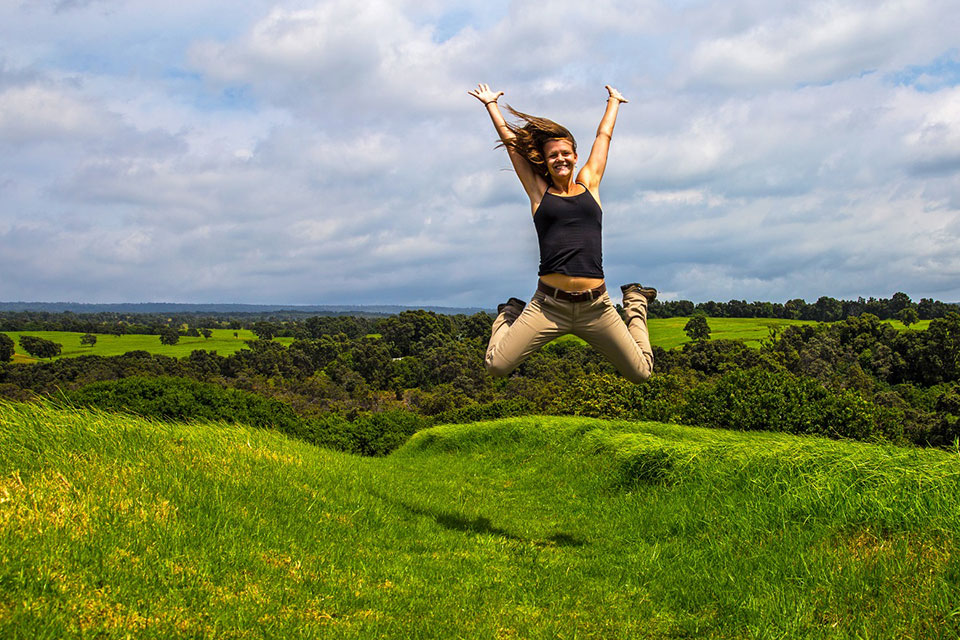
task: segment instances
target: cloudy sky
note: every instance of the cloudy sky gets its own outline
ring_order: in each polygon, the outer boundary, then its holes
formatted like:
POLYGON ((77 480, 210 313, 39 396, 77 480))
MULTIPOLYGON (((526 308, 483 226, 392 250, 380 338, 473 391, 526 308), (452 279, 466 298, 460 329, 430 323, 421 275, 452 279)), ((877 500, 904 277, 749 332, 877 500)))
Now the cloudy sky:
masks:
POLYGON ((960 301, 960 60, 956 0, 802 2, 659 0, 619 1, 268 0, 6 0, 0 3, 0 301, 225 302, 284 304, 432 304, 491 307, 510 296, 530 297, 539 257, 527 201, 481 105, 465 92, 483 81, 506 93, 502 103, 567 124, 586 155, 604 106, 608 82, 630 99, 621 109, 601 194, 604 207, 604 266, 610 284, 637 281, 659 288, 663 297, 696 300, 887 297, 895 293, 960 301))

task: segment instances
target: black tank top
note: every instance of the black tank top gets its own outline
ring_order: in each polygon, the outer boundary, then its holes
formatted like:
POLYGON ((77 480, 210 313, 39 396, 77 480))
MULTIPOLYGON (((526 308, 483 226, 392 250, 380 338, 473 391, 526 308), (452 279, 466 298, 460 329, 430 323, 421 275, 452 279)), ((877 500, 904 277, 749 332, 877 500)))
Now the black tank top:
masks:
POLYGON ((570 276, 603 278, 601 235, 602 212, 598 203, 586 188, 584 193, 566 198, 546 191, 533 217, 538 236, 540 255, 539 275, 558 273, 570 276))

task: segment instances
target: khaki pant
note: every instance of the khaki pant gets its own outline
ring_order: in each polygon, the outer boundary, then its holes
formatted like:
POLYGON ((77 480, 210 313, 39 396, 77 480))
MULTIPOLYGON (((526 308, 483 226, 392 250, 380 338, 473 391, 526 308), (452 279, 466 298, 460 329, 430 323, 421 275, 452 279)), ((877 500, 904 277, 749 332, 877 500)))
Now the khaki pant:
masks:
POLYGON ((557 299, 538 291, 521 313, 517 307, 507 306, 494 321, 485 360, 486 369, 494 376, 505 376, 549 342, 565 334, 573 334, 584 340, 610 360, 621 374, 633 382, 641 382, 649 378, 653 371, 653 356, 647 329, 647 299, 635 289, 624 294, 623 303, 627 324, 621 319, 607 293, 592 301, 570 302, 557 299))

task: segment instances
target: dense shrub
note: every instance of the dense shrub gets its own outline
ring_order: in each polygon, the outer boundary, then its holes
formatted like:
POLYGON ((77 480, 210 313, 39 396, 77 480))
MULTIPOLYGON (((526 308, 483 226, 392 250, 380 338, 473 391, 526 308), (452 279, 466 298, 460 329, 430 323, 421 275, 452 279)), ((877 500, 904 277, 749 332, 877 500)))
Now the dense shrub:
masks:
POLYGON ((715 382, 698 386, 686 394, 681 419, 684 424, 740 430, 765 430, 861 439, 886 438, 897 441, 902 439, 902 415, 892 408, 881 407, 866 400, 854 391, 832 392, 811 378, 800 377, 784 372, 771 372, 756 368, 727 373, 715 382))
POLYGON ((298 416, 283 402, 235 389, 225 389, 217 385, 183 378, 165 377, 133 377, 117 380, 97 382, 64 394, 68 401, 78 405, 96 407, 104 410, 128 412, 147 417, 177 420, 207 420, 246 424, 250 426, 275 429, 289 435, 310 441, 314 440, 309 423, 298 416))
POLYGON ((717 339, 719 340, 702 340, 685 343, 680 350, 683 364, 694 370, 707 375, 722 373, 736 369, 746 369, 758 366, 762 366, 769 369, 780 368, 767 353, 750 347, 740 340, 717 339))
POLYGON ((443 412, 433 416, 436 424, 458 424, 520 416, 529 415, 537 412, 535 406, 525 398, 513 398, 505 400, 500 400, 483 404, 476 404, 443 412))
POLYGON ((960 418, 955 415, 943 415, 939 423, 929 432, 926 444, 960 451, 960 418))
POLYGON ((98 382, 63 395, 72 404, 91 406, 110 411, 122 411, 153 418, 179 420, 207 420, 246 424, 254 427, 271 428, 314 444, 350 453, 369 456, 382 456, 401 446, 415 431, 433 425, 432 419, 407 411, 396 410, 358 416, 351 421, 337 413, 318 419, 301 418, 284 402, 236 389, 225 389, 217 385, 183 378, 161 377, 149 378, 136 377, 112 381, 98 382))
POLYGON ((933 385, 945 382, 960 382, 960 314, 950 312, 946 317, 932 320, 927 330, 920 332, 907 332, 901 339, 901 350, 904 354, 906 374, 906 381, 914 381, 927 385, 933 385))
POLYGON ((404 444, 412 434, 419 430, 433 425, 433 420, 415 413, 403 410, 393 410, 359 416, 351 421, 340 415, 334 414, 311 421, 312 431, 316 444, 341 451, 367 456, 384 456, 404 444))
POLYGON ((0 369, 0 383, 10 383, 39 394, 54 395, 61 389, 76 389, 94 382, 137 376, 151 377, 156 376, 185 377, 189 375, 189 363, 179 359, 139 350, 120 355, 108 357, 92 355, 66 358, 33 364, 11 364, 0 369))
POLYGON ((0 363, 4 363, 9 361, 12 359, 15 352, 15 344, 11 338, 4 333, 0 333, 0 363))
POLYGON ((652 420, 669 422, 677 418, 684 391, 691 383, 676 375, 656 375, 643 384, 635 384, 615 374, 595 374, 579 378, 563 389, 557 397, 553 410, 557 413, 607 418, 652 420))
POLYGON ((868 401, 855 391, 830 391, 815 380, 755 367, 749 370, 734 370, 713 381, 699 382, 673 374, 655 376, 645 384, 636 385, 616 375, 604 374, 583 377, 573 382, 557 399, 554 412, 605 418, 673 422, 705 427, 741 430, 764 430, 869 440, 881 438, 903 441, 903 410, 896 407, 885 407, 868 401))

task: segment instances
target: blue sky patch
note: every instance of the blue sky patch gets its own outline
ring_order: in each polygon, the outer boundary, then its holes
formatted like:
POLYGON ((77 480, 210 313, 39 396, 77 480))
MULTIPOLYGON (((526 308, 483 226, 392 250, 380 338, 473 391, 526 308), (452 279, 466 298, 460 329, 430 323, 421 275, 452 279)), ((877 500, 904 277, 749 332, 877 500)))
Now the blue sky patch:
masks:
POLYGON ((900 71, 891 74, 887 77, 894 84, 912 86, 923 92, 931 92, 960 84, 960 52, 956 49, 952 49, 925 65, 911 65, 900 71))

